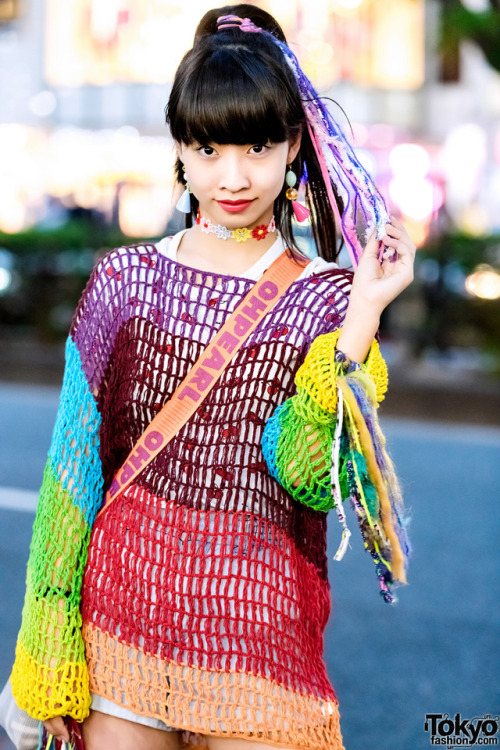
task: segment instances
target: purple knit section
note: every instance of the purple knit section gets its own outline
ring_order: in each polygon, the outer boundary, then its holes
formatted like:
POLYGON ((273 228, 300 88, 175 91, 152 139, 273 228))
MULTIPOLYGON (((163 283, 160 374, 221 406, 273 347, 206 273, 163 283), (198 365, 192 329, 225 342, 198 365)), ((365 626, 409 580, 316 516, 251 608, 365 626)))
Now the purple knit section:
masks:
MULTIPOLYGON (((85 373, 92 392, 101 390, 104 374, 119 331, 127 321, 135 317, 153 323, 157 330, 190 340, 205 347, 255 283, 248 279, 200 271, 172 261, 157 251, 155 245, 137 245, 110 251, 96 265, 82 296, 71 325, 71 334, 80 353, 85 373)), ((295 282, 247 340, 247 347, 262 342, 278 336, 300 352, 306 350, 314 338, 337 327, 347 306, 351 275, 348 271, 331 270, 295 282)))

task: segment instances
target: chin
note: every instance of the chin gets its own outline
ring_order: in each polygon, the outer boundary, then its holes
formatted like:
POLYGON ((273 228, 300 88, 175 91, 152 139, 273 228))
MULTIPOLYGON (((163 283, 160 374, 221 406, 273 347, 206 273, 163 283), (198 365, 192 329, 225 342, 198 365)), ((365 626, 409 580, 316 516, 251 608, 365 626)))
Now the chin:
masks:
POLYGON ((240 227, 244 227, 252 225, 256 223, 261 223, 258 215, 256 216, 255 212, 245 211, 244 212, 232 213, 227 212, 219 208, 214 214, 212 221, 216 222, 225 226, 230 229, 235 229, 240 227))
POLYGON ((230 228, 236 228, 246 226, 252 222, 252 220, 242 213, 234 214, 228 214, 223 211, 218 214, 217 222, 222 224, 230 228))

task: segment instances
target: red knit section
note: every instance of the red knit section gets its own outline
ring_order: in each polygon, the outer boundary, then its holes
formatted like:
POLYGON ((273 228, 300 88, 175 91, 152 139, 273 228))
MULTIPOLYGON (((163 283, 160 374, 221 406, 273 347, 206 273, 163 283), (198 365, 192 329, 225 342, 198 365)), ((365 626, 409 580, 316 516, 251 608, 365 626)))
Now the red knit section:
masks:
POLYGON ((330 587, 297 549, 286 533, 256 514, 242 512, 201 511, 153 496, 143 488, 132 485, 96 523, 93 530, 84 582, 82 610, 84 621, 134 647, 163 660, 213 671, 233 671, 262 676, 304 695, 336 700, 323 663, 323 631, 330 613, 330 587))
MULTIPOLYGON (((277 325, 280 335, 264 341, 245 345, 235 360, 228 365, 220 380, 197 411, 175 437, 138 477, 137 482, 151 492, 185 505, 203 510, 207 507, 223 511, 244 508, 266 519, 293 540, 297 548, 316 568, 324 581, 328 578, 326 548, 326 515, 297 502, 270 476, 260 445, 264 426, 278 405, 295 392, 294 379, 295 370, 302 362, 308 348, 303 336, 295 341, 302 346, 298 349, 281 332, 286 327, 277 325), (255 371, 265 377, 251 377, 255 371)), ((173 335, 160 334, 153 323, 132 318, 120 330, 109 366, 108 386, 102 403, 101 452, 105 486, 111 482, 114 471, 126 458, 139 437, 182 380, 189 364, 197 359, 203 348, 200 343, 173 335)))

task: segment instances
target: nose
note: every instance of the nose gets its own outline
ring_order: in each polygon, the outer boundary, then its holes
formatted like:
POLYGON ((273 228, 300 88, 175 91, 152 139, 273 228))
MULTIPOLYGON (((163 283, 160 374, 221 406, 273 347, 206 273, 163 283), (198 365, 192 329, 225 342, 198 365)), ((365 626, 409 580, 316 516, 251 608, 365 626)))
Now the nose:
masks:
POLYGON ((225 154, 218 164, 220 169, 219 176, 218 187, 221 191, 225 190, 231 193, 237 193, 243 190, 248 189, 251 185, 250 177, 246 167, 244 158, 238 152, 230 152, 225 154))

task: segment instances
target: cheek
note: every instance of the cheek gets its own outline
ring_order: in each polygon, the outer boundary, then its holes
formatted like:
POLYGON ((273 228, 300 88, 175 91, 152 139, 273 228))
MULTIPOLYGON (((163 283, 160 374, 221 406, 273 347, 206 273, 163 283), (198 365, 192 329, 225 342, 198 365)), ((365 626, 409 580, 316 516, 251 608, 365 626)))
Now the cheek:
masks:
POLYGON ((210 189, 213 181, 209 172, 205 170, 192 167, 190 172, 187 166, 186 171, 189 178, 189 183, 193 193, 203 193, 210 189))
POLYGON ((272 181, 268 185, 268 192, 270 196, 272 195, 273 200, 276 199, 283 189, 284 183, 284 177, 281 169, 277 169, 273 176, 272 181))
POLYGON ((280 153, 279 153, 273 161, 268 170, 269 188, 269 192, 273 194, 273 200, 285 189, 285 176, 287 167, 286 162, 286 156, 280 153))
POLYGON ((281 193, 284 185, 286 167, 284 167, 280 161, 270 165, 258 175, 254 175, 255 183, 259 183, 260 192, 266 195, 273 200, 281 193))

